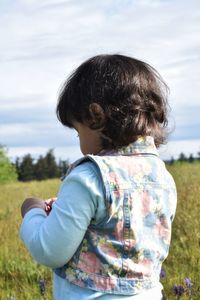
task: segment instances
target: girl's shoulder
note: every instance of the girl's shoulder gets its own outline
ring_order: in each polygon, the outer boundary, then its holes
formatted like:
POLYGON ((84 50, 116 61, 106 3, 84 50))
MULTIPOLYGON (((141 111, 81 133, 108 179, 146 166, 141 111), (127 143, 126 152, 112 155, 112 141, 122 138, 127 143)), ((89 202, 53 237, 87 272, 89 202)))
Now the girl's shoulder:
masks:
POLYGON ((66 187, 72 182, 76 182, 77 187, 77 189, 80 185, 85 187, 90 193, 95 195, 96 197, 96 194, 104 196, 104 186, 102 178, 101 172, 97 164, 93 160, 86 156, 80 159, 79 159, 72 164, 69 168, 66 174, 61 178, 62 182, 62 186, 66 186, 66 187))
POLYGON ((100 172, 98 164, 99 159, 101 162, 102 158, 101 156, 91 155, 86 155, 77 160, 70 165, 66 173, 61 179, 62 180, 63 180, 70 174, 77 174, 85 173, 85 175, 94 175, 100 178, 100 172), (89 174, 86 174, 87 173, 89 174))
POLYGON ((102 220, 105 216, 106 212, 106 207, 104 199, 105 197, 105 191, 104 186, 100 172, 96 164, 88 159, 81 159, 74 163, 72 168, 65 176, 62 183, 62 188, 63 194, 66 194, 66 191, 70 186, 72 182, 73 186, 73 191, 71 188, 70 194, 73 195, 74 193, 74 188, 75 190, 76 194, 81 186, 81 196, 89 195, 88 202, 93 203, 95 210, 95 217, 96 221, 102 220))

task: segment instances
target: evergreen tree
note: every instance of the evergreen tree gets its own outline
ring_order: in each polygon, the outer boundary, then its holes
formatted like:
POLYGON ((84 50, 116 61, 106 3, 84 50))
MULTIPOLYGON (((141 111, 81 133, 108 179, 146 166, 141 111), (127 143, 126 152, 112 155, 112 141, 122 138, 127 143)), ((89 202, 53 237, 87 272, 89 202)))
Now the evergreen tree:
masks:
POLYGON ((16 164, 18 172, 18 179, 22 181, 29 181, 35 179, 34 170, 33 158, 32 158, 30 154, 26 154, 22 159, 21 163, 20 163, 18 158, 17 157, 16 164))
POLYGON ((48 168, 46 159, 41 155, 40 155, 36 163, 35 162, 34 170, 34 174, 36 179, 39 180, 43 180, 48 178, 48 168))
POLYGON ((15 165, 18 176, 18 180, 19 179, 20 167, 20 159, 18 156, 15 161, 15 165))
POLYGON ((172 164, 170 165, 174 164, 175 161, 173 156, 172 156, 169 162, 169 164, 172 164))
POLYGON ((181 152, 179 156, 179 159, 178 160, 182 162, 185 161, 187 161, 187 158, 183 152, 181 152))
POLYGON ((6 149, 2 146, 0 144, 0 183, 5 182, 9 182, 16 181, 17 179, 17 174, 15 166, 10 162, 8 156, 7 158, 7 153, 6 149))
POLYGON ((47 153, 44 159, 46 163, 47 169, 47 178, 55 178, 59 177, 59 169, 56 162, 55 157, 53 153, 53 149, 50 149, 47 153))
POLYGON ((189 154, 191 155, 189 156, 188 160, 190 163, 194 162, 194 159, 193 154, 189 154))
POLYGON ((197 159, 200 160, 200 152, 198 152, 197 155, 198 155, 197 159))
POLYGON ((59 167, 59 174, 60 176, 64 176, 66 173, 69 167, 69 162, 67 161, 59 160, 58 169, 59 167))

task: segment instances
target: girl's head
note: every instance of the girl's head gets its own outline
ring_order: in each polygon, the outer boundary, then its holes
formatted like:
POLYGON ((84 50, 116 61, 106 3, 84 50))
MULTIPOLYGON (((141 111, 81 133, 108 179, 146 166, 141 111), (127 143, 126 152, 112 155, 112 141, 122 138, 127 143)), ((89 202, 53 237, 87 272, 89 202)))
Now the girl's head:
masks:
POLYGON ((62 124, 71 128, 76 128, 75 124, 80 124, 88 128, 90 132, 97 132, 100 134, 102 149, 111 149, 125 146, 135 141, 140 136, 150 135, 154 137, 155 143, 158 146, 164 143, 166 135, 165 128, 167 124, 167 110, 168 106, 167 99, 167 87, 160 76, 153 67, 146 63, 133 58, 121 55, 99 55, 89 59, 78 67, 65 83, 59 97, 57 108, 57 115, 62 124))

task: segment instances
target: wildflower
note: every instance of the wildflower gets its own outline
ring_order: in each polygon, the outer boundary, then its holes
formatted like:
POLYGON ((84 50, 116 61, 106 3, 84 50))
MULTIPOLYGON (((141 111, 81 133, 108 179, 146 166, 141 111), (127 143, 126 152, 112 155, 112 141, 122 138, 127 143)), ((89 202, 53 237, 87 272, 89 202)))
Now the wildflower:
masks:
POLYGON ((12 296, 10 296, 9 300, 14 300, 16 299, 12 296))
POLYGON ((160 278, 162 278, 166 277, 166 273, 164 269, 161 269, 160 276, 160 278))
POLYGON ((184 290, 183 286, 179 285, 174 285, 173 288, 174 294, 178 296, 182 296, 184 292, 184 290))
POLYGON ((45 284, 45 280, 41 278, 39 281, 39 286, 41 294, 42 295, 44 296, 45 294, 46 289, 45 284))
POLYGON ((184 280, 187 290, 189 297, 189 299, 192 299, 193 289, 192 291, 192 286, 193 286, 192 282, 190 278, 185 278, 184 280))
POLYGON ((185 278, 184 281, 186 285, 187 288, 190 289, 191 289, 193 284, 192 283, 191 279, 189 278, 185 278))

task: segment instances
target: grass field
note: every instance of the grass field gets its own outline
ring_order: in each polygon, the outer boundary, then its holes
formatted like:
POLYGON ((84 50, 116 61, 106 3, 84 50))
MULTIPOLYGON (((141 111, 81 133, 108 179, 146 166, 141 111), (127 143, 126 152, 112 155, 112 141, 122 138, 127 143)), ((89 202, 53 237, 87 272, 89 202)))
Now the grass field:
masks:
MULTIPOLYGON (((0 283, 0 300, 10 299, 21 300, 35 300, 44 299, 48 300, 53 299, 52 293, 51 274, 50 270, 33 262, 19 238, 18 232, 21 220, 20 213, 20 206, 24 198, 32 195, 44 198, 48 198, 57 194, 60 182, 59 180, 48 180, 40 182, 18 183, 0 185, 0 283), (38 283, 40 279, 45 279, 46 287, 46 291, 44 296, 41 295, 40 289, 38 283)), ((183 285, 184 278, 188 277, 192 280, 195 293, 191 298, 187 295, 180 296, 181 299, 191 299, 195 300, 200 299, 200 219, 199 215, 200 211, 200 163, 177 163, 168 167, 175 179, 178 191, 178 201, 177 212, 173 227, 172 243, 169 255, 163 266, 166 272, 166 277, 161 280, 164 286, 164 293, 167 300, 178 299, 173 293, 173 284, 183 285)))

